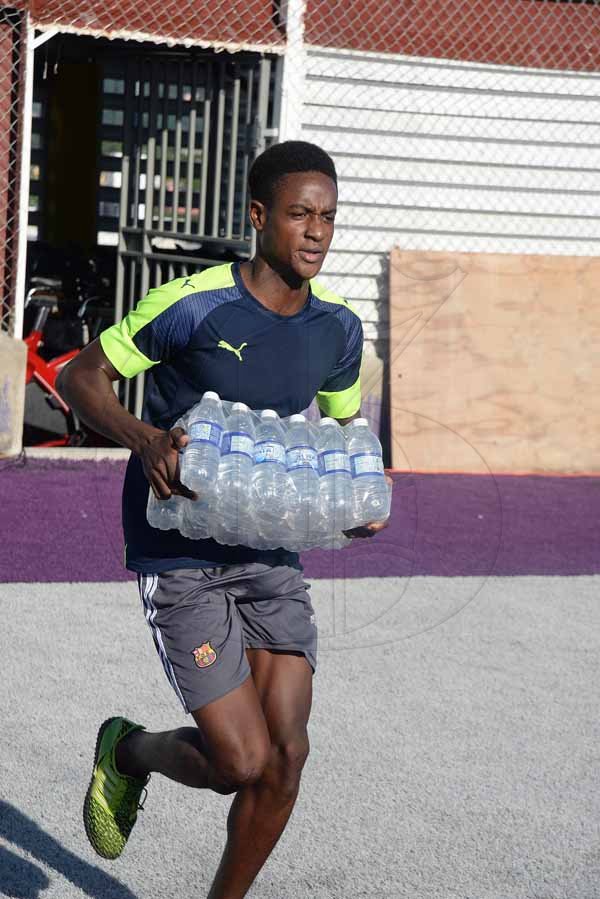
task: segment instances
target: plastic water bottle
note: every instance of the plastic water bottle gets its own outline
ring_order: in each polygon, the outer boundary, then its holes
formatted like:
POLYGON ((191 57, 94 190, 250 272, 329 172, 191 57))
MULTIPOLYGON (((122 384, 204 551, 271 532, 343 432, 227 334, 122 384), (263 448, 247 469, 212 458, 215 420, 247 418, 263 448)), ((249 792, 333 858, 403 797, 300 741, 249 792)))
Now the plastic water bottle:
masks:
POLYGON ((288 538, 289 548, 307 548, 318 543, 323 530, 319 501, 319 480, 315 430, 303 414, 294 414, 290 417, 285 437, 287 470, 296 491, 291 496, 291 506, 287 524, 292 534, 288 538))
POLYGON ((383 520, 388 517, 390 511, 391 493, 385 480, 381 445, 377 437, 369 428, 368 421, 363 418, 357 418, 347 428, 348 447, 354 498, 354 526, 383 520))
MULTIPOLYGON (((178 529, 181 522, 185 500, 182 496, 173 493, 170 498, 166 500, 160 500, 156 498, 150 486, 146 514, 148 522, 152 527, 163 530, 178 529)), ((173 428, 185 428, 185 422, 182 417, 174 423, 173 428)), ((179 451, 181 461, 182 451, 179 451)))
POLYGON ((252 519, 250 501, 250 493, 255 437, 255 428, 251 412, 246 404, 238 402, 233 404, 230 415, 226 420, 217 479, 215 511, 213 536, 221 543, 233 545, 246 542, 252 538, 252 519))
POLYGON ((184 497, 174 494, 168 500, 158 500, 150 487, 147 508, 147 519, 149 524, 153 527, 163 530, 178 529, 180 524, 183 511, 182 505, 184 497))
POLYGON ((276 548, 283 545, 284 533, 288 505, 292 492, 292 487, 287 473, 283 426, 276 411, 269 409, 262 411, 256 433, 254 452, 254 464, 251 483, 251 503, 260 538, 257 544, 260 548, 276 548))
POLYGON ((317 440, 320 498, 321 511, 327 524, 327 535, 329 539, 340 537, 342 530, 352 528, 354 520, 352 477, 344 432, 338 422, 331 418, 323 418, 320 422, 317 440))
POLYGON ((220 459, 221 444, 225 421, 222 403, 217 393, 207 390, 200 402, 190 412, 188 418, 188 431, 190 440, 183 454, 180 479, 184 485, 198 494, 198 500, 186 500, 180 531, 185 535, 193 539, 202 539, 211 535, 212 516, 215 506, 217 477, 220 459))

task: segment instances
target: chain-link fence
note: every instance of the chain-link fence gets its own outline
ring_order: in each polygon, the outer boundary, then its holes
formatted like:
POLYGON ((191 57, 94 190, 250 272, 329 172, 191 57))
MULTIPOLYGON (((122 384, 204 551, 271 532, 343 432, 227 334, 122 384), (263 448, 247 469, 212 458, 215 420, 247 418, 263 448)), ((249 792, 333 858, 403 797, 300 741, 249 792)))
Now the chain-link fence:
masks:
POLYGON ((19 177, 23 122, 29 116, 33 125, 29 209, 29 257, 37 244, 76 243, 77 234, 114 256, 118 315, 149 285, 202 263, 251 253, 244 183, 250 159, 270 141, 300 137, 320 144, 333 155, 341 178, 335 240, 321 275, 328 285, 352 301, 362 316, 366 337, 383 357, 387 338, 389 255, 394 246, 420 250, 595 255, 600 242, 600 3, 572 0, 308 0, 144 3, 38 0, 30 8, 29 42, 36 43, 32 98, 25 91, 23 12, 3 12, 1 22, 0 106, 3 111, 0 241, 3 287, 2 328, 14 332, 25 280, 17 298, 19 177), (64 165, 75 137, 87 162, 64 165), (87 95, 80 76, 86 65, 95 67, 87 95))

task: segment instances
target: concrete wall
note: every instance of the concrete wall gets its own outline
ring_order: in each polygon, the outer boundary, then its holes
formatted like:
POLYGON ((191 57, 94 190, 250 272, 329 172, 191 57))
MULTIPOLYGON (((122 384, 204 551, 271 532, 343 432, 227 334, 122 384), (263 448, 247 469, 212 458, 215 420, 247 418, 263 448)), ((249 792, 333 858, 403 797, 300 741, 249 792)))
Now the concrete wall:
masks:
POLYGON ((538 255, 425 253, 396 250, 392 253, 390 315, 392 465, 398 468, 429 472, 562 473, 592 474, 600 472, 600 299, 600 259, 538 255))
POLYGON ((0 332, 0 457, 8 457, 16 455, 20 452, 22 445, 27 350, 25 343, 0 332))

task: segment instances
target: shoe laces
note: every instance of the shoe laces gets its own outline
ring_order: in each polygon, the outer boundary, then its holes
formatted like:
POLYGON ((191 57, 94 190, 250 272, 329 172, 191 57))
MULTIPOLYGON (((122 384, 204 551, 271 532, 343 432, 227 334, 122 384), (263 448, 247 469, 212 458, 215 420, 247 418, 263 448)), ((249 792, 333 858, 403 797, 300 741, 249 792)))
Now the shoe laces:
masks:
POLYGON ((143 798, 140 793, 140 798, 138 801, 138 810, 143 810, 148 794, 146 787, 143 787, 142 791, 143 793, 143 798))
POLYGON ((140 788, 139 782, 129 779, 122 795, 121 806, 124 813, 133 817, 136 815, 138 810, 143 810, 144 805, 149 791, 144 787, 140 788), (140 802, 142 792, 144 795, 140 802))

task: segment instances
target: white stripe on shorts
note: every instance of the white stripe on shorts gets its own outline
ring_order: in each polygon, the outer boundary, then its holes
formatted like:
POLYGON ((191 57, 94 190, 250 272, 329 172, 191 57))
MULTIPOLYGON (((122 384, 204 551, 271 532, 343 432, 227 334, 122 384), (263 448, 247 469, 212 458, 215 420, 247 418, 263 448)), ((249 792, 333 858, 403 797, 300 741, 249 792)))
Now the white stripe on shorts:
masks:
POLYGON ((172 664, 169 659, 165 648, 161 632, 155 621, 158 611, 153 602, 153 597, 158 586, 159 580, 157 575, 145 575, 141 574, 140 592, 145 611, 145 616, 150 628, 160 658, 167 677, 180 700, 186 713, 190 712, 179 687, 172 664))

